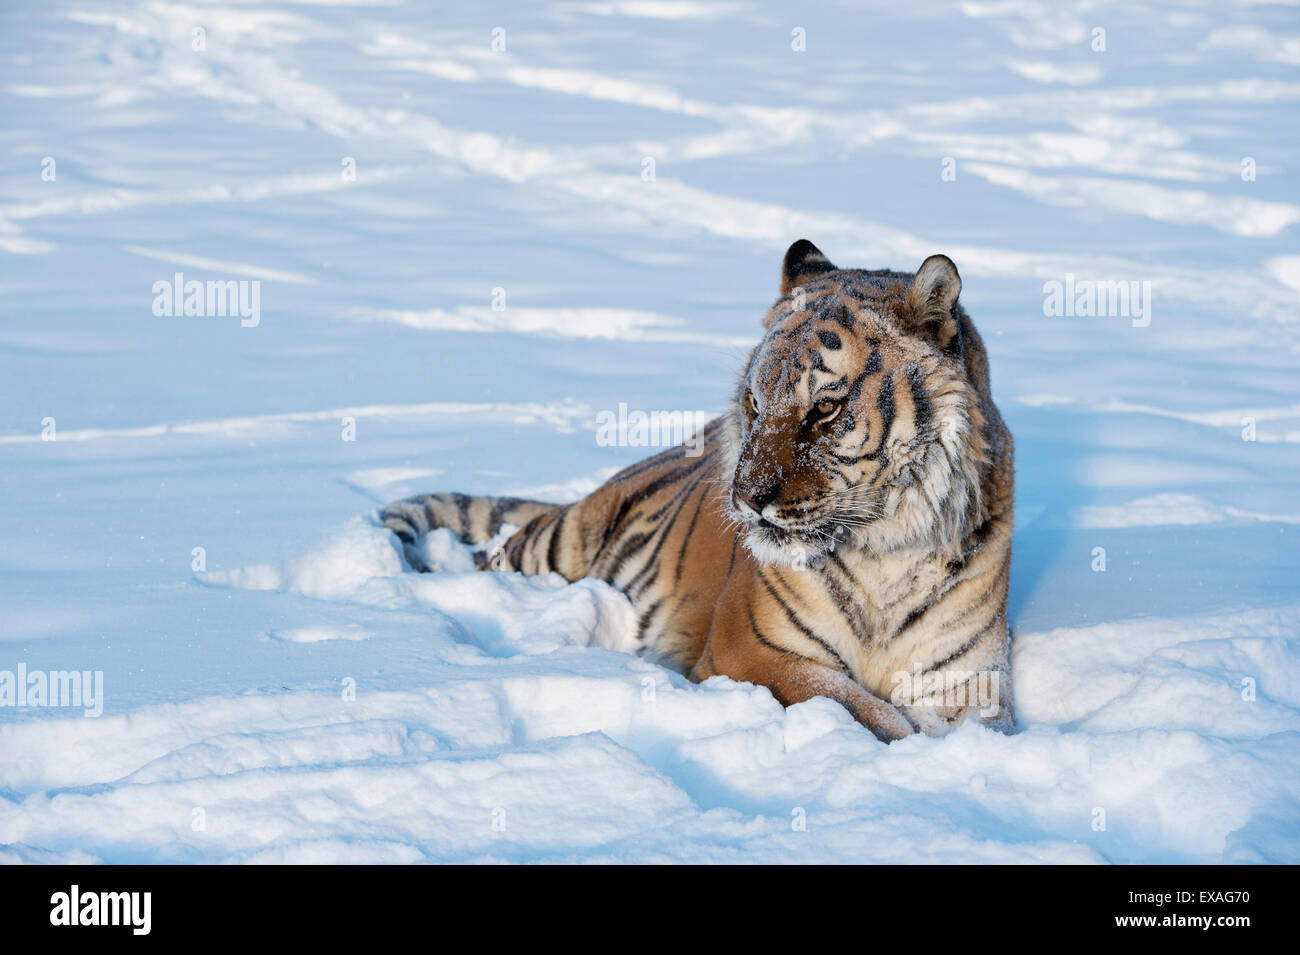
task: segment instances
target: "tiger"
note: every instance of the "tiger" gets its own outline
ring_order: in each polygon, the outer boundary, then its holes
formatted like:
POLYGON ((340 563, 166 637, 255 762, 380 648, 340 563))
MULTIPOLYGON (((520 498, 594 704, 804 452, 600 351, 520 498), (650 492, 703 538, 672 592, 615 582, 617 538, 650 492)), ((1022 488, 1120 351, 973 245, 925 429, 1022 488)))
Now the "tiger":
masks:
POLYGON ((428 570, 420 543, 433 529, 446 528, 473 549, 478 569, 603 580, 627 596, 635 611, 639 652, 699 682, 719 676, 763 686, 784 706, 827 696, 886 743, 915 734, 943 735, 968 719, 1005 732, 1015 732, 1007 607, 1013 525, 1013 439, 993 401, 985 346, 958 298, 962 284, 955 264, 943 254, 929 256, 915 273, 836 268, 814 244, 803 238, 791 245, 782 262, 779 296, 762 319, 762 338, 745 359, 725 411, 691 440, 624 469, 586 497, 568 504, 454 493, 426 494, 397 501, 378 512, 412 570, 428 570), (517 527, 493 550, 489 542, 517 527))

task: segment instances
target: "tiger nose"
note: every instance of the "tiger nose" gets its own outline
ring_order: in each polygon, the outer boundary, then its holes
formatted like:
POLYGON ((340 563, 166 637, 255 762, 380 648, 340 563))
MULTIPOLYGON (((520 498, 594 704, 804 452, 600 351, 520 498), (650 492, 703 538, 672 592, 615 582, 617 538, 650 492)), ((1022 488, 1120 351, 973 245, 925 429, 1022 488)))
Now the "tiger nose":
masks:
POLYGON ((743 492, 735 489, 733 492, 737 501, 747 506, 757 514, 761 515, 765 507, 775 502, 779 496, 779 490, 774 487, 755 491, 743 492))

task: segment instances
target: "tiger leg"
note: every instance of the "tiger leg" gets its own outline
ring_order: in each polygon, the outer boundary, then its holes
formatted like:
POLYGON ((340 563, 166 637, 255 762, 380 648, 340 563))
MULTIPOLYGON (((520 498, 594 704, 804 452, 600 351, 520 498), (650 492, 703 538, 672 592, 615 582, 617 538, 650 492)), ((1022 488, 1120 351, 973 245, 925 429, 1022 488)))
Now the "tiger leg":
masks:
POLYGON ((538 514, 488 557, 485 569, 520 572, 528 575, 557 573, 572 582, 589 575, 596 555, 603 543, 609 512, 602 505, 601 492, 591 497, 538 514))
POLYGON ((759 641, 754 634, 730 633, 721 634, 715 629, 703 653, 690 674, 690 679, 697 682, 714 675, 725 675, 734 680, 766 686, 781 704, 788 706, 819 696, 827 697, 840 703, 855 719, 883 741, 887 742, 913 734, 916 730, 899 709, 869 692, 844 672, 795 653, 784 651, 759 641), (743 644, 743 653, 736 644, 743 644))
MULTIPOLYGON (((504 524, 523 526, 536 518, 560 510, 557 505, 508 497, 481 497, 455 493, 442 493, 415 496, 388 504, 380 513, 381 522, 396 535, 402 545, 405 558, 413 570, 428 572, 420 547, 423 537, 437 528, 447 528, 464 544, 478 549, 498 534, 504 524)), ((481 551, 475 555, 481 569, 486 563, 487 554, 481 551)))
POLYGON ((1006 660, 978 671, 938 672, 933 675, 939 688, 936 694, 908 702, 900 701, 899 705, 910 721, 927 735, 943 736, 969 718, 1001 732, 1010 734, 1016 731, 1010 668, 1006 660))

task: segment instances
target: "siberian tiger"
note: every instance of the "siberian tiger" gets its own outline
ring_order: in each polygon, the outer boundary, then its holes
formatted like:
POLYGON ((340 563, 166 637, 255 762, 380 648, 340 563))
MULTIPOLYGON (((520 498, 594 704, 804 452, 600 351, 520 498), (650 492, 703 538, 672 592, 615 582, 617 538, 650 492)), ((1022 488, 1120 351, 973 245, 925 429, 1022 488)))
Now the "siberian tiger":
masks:
POLYGON ((991 398, 986 349, 958 299, 961 282, 954 264, 942 254, 927 258, 915 274, 835 268, 812 243, 801 239, 784 256, 779 297, 763 319, 763 337, 745 361, 726 412, 703 428, 703 442, 681 445, 621 471, 588 497, 564 506, 516 499, 434 494, 394 502, 380 514, 414 569, 424 570, 419 538, 440 526, 480 549, 507 523, 521 528, 492 553, 477 552, 481 569, 603 579, 627 595, 639 615, 638 639, 646 653, 700 681, 717 674, 766 686, 786 706, 820 695, 837 701, 881 739, 893 740, 918 731, 940 735, 969 716, 1008 732, 1014 728, 1006 609, 1013 523, 1013 441, 991 398))

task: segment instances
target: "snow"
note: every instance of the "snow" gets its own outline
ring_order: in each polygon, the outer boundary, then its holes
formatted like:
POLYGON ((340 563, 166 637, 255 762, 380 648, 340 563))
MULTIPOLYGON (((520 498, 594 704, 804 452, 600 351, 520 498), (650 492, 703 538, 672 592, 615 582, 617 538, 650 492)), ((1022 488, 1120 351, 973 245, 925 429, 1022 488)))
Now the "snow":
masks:
POLYGON ((484 3, 434 14, 415 4, 126 2, 107 12, 70 0, 16 0, 0 14, 0 541, 0 702, 6 670, 103 672, 103 712, 0 704, 0 862, 708 862, 1300 862, 1300 448, 1296 140, 1298 22, 1287 4, 966 3, 872 8, 814 0, 792 14, 745 2, 484 3), (408 574, 373 509, 395 498, 433 489, 572 500, 654 449, 598 441, 601 411, 720 409, 775 288, 784 247, 806 236, 840 265, 910 269, 938 250, 958 263, 965 302, 990 348, 995 396, 1017 440, 1017 536, 1011 593, 1018 735, 965 725, 949 737, 881 744, 825 698, 783 709, 766 689, 715 678, 700 686, 628 652, 634 612, 621 594, 598 582, 473 573, 469 551, 442 531, 424 544, 435 575, 408 574), (1067 277, 1152 283, 1150 318, 1046 316, 1044 284, 1067 277), (260 281, 260 318, 155 316, 152 286, 185 279, 260 281))

